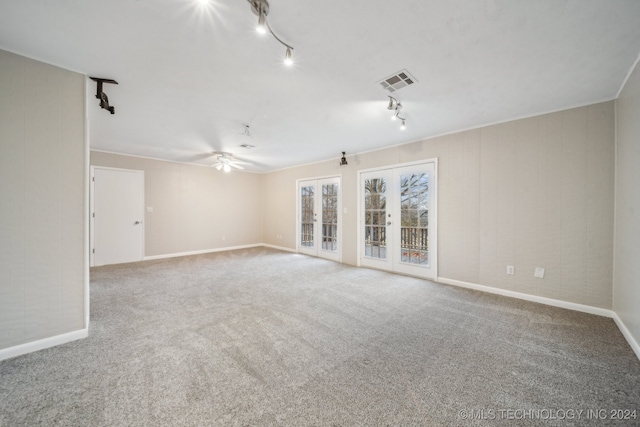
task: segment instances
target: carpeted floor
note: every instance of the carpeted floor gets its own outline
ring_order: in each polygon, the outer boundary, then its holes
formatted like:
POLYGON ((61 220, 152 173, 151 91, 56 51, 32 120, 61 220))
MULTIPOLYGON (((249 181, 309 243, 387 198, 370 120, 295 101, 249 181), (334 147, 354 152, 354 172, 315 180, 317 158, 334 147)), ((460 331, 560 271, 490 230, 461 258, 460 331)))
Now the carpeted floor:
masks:
POLYGON ((91 319, 90 338, 0 362, 0 426, 72 425, 95 426, 153 425, 180 426, 287 425, 347 426, 608 425, 617 410, 636 411, 637 417, 614 425, 640 425, 640 363, 611 319, 536 304, 264 248, 95 268, 91 272, 91 319))

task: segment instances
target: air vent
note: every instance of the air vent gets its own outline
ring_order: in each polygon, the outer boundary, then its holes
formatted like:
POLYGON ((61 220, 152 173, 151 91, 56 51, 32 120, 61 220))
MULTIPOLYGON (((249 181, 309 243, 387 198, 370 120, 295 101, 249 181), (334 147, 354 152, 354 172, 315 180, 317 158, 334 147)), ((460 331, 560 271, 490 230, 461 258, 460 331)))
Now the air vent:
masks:
POLYGON ((406 70, 402 70, 386 78, 379 82, 383 89, 387 90, 389 92, 394 92, 402 88, 413 84, 419 82, 406 70))

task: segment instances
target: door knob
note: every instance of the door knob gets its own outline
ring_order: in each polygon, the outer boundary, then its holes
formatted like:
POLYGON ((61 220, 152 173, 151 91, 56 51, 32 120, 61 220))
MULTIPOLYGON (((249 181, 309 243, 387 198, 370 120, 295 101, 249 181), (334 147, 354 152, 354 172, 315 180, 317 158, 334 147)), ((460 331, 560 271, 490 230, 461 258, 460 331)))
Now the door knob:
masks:
POLYGON ((141 223, 140 221, 135 221, 134 225, 137 225, 141 223))
POLYGON ((387 225, 391 225, 391 221, 389 221, 388 220, 387 225))

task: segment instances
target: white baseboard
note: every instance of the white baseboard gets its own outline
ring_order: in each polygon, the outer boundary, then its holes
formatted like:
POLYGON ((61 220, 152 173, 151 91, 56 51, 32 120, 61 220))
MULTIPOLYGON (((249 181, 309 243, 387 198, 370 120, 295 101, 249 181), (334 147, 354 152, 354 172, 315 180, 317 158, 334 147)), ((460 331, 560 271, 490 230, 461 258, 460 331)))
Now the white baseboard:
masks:
POLYGON ((230 251, 234 250, 250 248, 264 246, 263 244, 251 244, 249 245, 235 246, 212 249, 193 251, 178 253, 165 254, 161 255, 149 256, 145 256, 143 260, 153 260, 170 258, 210 253, 219 252, 230 251))
POLYGON ((624 323, 620 318, 617 313, 613 312, 613 318, 621 332, 635 353, 639 360, 640 358, 640 346, 633 336, 624 323))
POLYGON ((640 346, 619 316, 612 310, 564 301, 506 290, 477 284, 439 277, 437 281, 441 283, 480 291, 539 303, 601 316, 612 318, 640 361, 640 346))
POLYGON ((284 247, 268 244, 263 244, 260 246, 262 246, 274 249, 288 252, 297 253, 297 250, 286 247, 284 247))
POLYGON ((0 350, 0 361, 33 352, 41 350, 73 341, 88 337, 88 328, 79 330, 39 340, 0 350))
POLYGON ((613 318, 615 313, 612 310, 575 303, 544 297, 527 294, 488 286, 439 277, 437 282, 451 285, 480 291, 525 300, 572 310, 606 317, 613 318))

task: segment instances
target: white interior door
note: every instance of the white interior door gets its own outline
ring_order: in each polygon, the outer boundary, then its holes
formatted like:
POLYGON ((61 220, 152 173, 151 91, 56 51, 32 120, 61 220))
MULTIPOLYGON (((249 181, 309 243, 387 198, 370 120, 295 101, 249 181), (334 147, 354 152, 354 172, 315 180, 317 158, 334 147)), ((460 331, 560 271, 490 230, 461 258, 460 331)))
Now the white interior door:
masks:
POLYGON ((360 265, 432 279, 437 278, 437 228, 436 224, 437 180, 437 162, 433 160, 425 163, 413 164, 360 173, 360 182, 362 199, 360 203, 360 265))
POLYGON ((139 261, 144 258, 144 171, 139 171, 96 167, 92 167, 92 241, 92 265, 96 266, 139 261))
POLYGON ((298 226, 297 239, 299 252, 310 255, 340 261, 341 255, 341 200, 340 177, 318 179, 298 181, 298 226))

